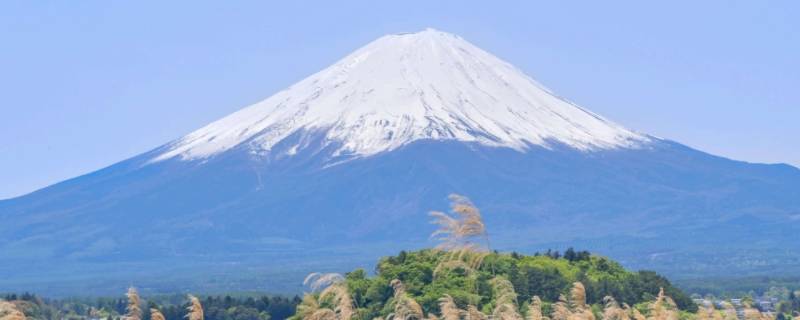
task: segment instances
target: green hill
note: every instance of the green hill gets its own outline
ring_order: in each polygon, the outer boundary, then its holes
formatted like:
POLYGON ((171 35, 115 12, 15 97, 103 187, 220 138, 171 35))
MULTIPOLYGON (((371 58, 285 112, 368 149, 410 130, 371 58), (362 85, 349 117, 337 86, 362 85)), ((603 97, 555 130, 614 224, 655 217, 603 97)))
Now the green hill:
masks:
POLYGON ((366 271, 359 269, 346 274, 343 278, 355 306, 357 318, 364 319, 385 318, 394 311, 396 301, 391 283, 396 279, 402 281, 406 293, 420 305, 425 313, 440 314, 440 299, 446 295, 451 296, 457 305, 464 310, 471 305, 488 314, 495 308, 497 298, 491 282, 495 278, 507 279, 513 286, 521 309, 526 309, 525 304, 535 295, 543 300, 543 312, 550 314, 550 305, 558 301, 560 295, 567 295, 575 282, 584 284, 586 303, 593 305, 601 305, 605 296, 612 296, 620 303, 634 305, 654 300, 662 287, 666 295, 673 298, 679 309, 695 312, 697 308, 689 297, 663 277, 651 271, 630 272, 626 270, 619 264, 607 258, 570 250, 562 257, 556 258, 554 254, 527 256, 517 254, 487 253, 478 268, 473 269, 465 265, 442 269, 442 262, 450 261, 450 252, 428 249, 414 252, 401 252, 396 256, 382 258, 375 269, 375 276, 368 276, 366 271))

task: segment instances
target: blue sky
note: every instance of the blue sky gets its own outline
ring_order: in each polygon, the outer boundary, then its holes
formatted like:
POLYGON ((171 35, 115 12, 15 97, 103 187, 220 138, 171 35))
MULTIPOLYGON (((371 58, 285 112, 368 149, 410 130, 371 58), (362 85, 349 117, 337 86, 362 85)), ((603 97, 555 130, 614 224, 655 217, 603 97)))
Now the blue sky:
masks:
POLYGON ((434 28, 457 34, 520 68, 559 94, 632 129, 681 142, 699 149, 741 161, 800 164, 800 9, 799 1, 671 1, 658 4, 641 1, 517 1, 513 2, 425 1, 380 2, 374 1, 299 1, 265 2, 139 1, 126 3, 110 1, 11 1, 0 4, 0 187, 0 199, 20 195, 55 182, 89 172, 153 148, 286 87, 383 34, 434 28))

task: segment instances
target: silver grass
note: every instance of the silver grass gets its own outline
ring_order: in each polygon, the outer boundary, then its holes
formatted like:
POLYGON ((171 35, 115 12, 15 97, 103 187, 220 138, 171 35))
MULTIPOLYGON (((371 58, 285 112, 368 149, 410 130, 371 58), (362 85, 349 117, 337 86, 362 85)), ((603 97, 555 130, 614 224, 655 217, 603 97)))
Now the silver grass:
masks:
POLYGON ((204 314, 202 306, 199 299, 192 295, 188 295, 188 297, 190 304, 187 308, 187 314, 185 317, 189 320, 204 320, 204 314))
POLYGON ((0 300, 0 320, 26 320, 26 316, 14 303, 2 300, 0 300))
POLYGON ((394 302, 395 304, 394 311, 388 318, 396 320, 420 320, 424 319, 423 311, 420 305, 412 298, 407 293, 403 284, 399 279, 395 279, 390 283, 394 291, 394 302))
POLYGON ((311 273, 304 279, 303 284, 309 286, 313 292, 317 292, 322 289, 331 285, 343 282, 344 278, 341 274, 335 273, 323 273, 315 272, 311 273))
POLYGON ((161 312, 157 309, 153 308, 150 309, 151 317, 150 315, 151 320, 165 320, 165 318, 161 312))
POLYGON ((534 295, 531 300, 526 318, 526 320, 549 320, 548 318, 543 316, 542 309, 542 301, 538 296, 534 295))
POLYGON ((329 286, 320 293, 320 300, 330 299, 334 307, 333 311, 334 311, 338 319, 343 320, 351 320, 355 312, 352 299, 347 288, 346 283, 342 282, 339 282, 329 286))
POLYGON ((141 320, 142 318, 141 301, 137 290, 133 287, 129 287, 128 291, 127 291, 126 295, 128 302, 126 309, 126 314, 122 319, 129 320, 141 320))
POLYGON ((439 299, 440 312, 442 320, 460 320, 461 316, 464 312, 464 311, 458 308, 453 298, 449 295, 445 294, 442 298, 439 299))
POLYGON ((468 305, 465 315, 465 320, 484 320, 488 319, 488 316, 483 313, 479 310, 478 310, 476 306, 472 305, 468 305))
POLYGON ((517 295, 511 282, 502 277, 496 277, 490 280, 495 301, 495 307, 492 314, 494 319, 507 320, 521 320, 523 319, 517 310, 517 295))
POLYGON ((606 296, 603 300, 604 303, 603 320, 630 320, 627 310, 620 307, 620 306, 614 298, 610 296, 606 296))

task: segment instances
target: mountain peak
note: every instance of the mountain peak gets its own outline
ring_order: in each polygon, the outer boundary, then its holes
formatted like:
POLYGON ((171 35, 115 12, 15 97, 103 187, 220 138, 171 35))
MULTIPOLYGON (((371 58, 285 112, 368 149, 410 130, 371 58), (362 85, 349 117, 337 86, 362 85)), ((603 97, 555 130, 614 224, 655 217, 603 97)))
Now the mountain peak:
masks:
POLYGON ((458 37, 456 35, 441 31, 431 27, 428 27, 420 31, 414 32, 403 32, 387 35, 390 36, 421 36, 442 35, 454 37, 458 37))
MULTIPOLYGON (((336 145, 335 156, 367 156, 395 149, 418 140, 455 140, 524 151, 532 145, 551 147, 555 142, 584 151, 602 149, 636 147, 648 141, 648 137, 626 129, 559 97, 511 65, 455 35, 429 28, 419 32, 383 36, 359 49, 327 68, 262 101, 238 111, 173 142, 166 151, 152 160, 158 161, 176 157, 186 160, 203 159, 244 144, 252 151, 259 154, 277 152, 273 147, 291 135, 323 134, 325 145, 336 145)), ((306 145, 299 144, 284 151, 291 156, 306 145)))

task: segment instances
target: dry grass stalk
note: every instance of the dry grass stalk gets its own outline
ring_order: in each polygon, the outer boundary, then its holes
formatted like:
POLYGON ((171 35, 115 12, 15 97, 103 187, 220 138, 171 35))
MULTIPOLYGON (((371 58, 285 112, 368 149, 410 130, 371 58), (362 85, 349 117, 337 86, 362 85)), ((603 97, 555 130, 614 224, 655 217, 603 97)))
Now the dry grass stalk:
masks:
POLYGON ((646 317, 637 309, 633 308, 632 311, 632 319, 637 320, 646 320, 646 317))
POLYGON ((570 291, 570 296, 569 305, 572 307, 571 312, 570 320, 594 320, 595 318, 593 313, 586 303, 586 297, 585 288, 583 284, 579 282, 575 282, 572 287, 570 291))
POLYGON ((496 306, 493 312, 493 319, 506 320, 523 320, 523 317, 517 311, 515 306, 508 304, 503 304, 496 306))
POLYGON ((594 314, 586 303, 585 287, 579 282, 574 282, 570 292, 570 298, 568 299, 562 295, 559 296, 559 301, 553 304, 553 311, 551 315, 552 320, 595 320, 594 314))
POLYGON ((309 286, 313 292, 321 291, 318 298, 311 294, 305 294, 301 303, 297 306, 295 318, 313 320, 348 320, 352 319, 355 313, 354 303, 348 289, 344 278, 341 274, 335 273, 320 273, 316 272, 310 274, 304 279, 303 284, 309 286), (332 305, 332 308, 326 308, 321 306, 323 301, 332 305))
POLYGON ((472 305, 468 305, 465 315, 465 320, 485 320, 489 318, 483 313, 479 310, 478 310, 476 306, 472 305))
POLYGON ((516 305, 517 301, 517 295, 514 288, 512 283, 508 280, 503 277, 498 276, 493 278, 490 282, 495 300, 496 304, 502 304, 506 303, 516 305))
POLYGON ((130 287, 126 294, 128 301, 126 309, 126 314, 122 319, 129 320, 142 320, 142 310, 140 306, 141 302, 138 292, 134 287, 130 287))
POLYGON ((561 294, 558 301, 552 305, 552 309, 551 320, 568 320, 572 317, 572 313, 567 302, 565 297, 561 294))
POLYGON ((399 279, 391 280, 391 285, 394 291, 394 302, 395 304, 394 311, 388 318, 399 320, 420 320, 424 319, 423 311, 420 305, 412 298, 407 293, 403 284, 399 279))
POLYGON ((542 309, 542 302, 539 297, 534 295, 531 300, 526 318, 526 320, 550 320, 543 316, 542 309))
POLYGON ((314 320, 337 320, 337 315, 335 310, 328 308, 324 308, 320 306, 319 302, 315 296, 311 294, 305 294, 301 302, 297 307, 295 316, 291 319, 314 320))
POLYGON ((441 260, 436 266, 433 273, 435 277, 436 276, 444 272, 453 270, 460 269, 464 270, 465 274, 470 274, 475 270, 466 261, 455 259, 450 258, 448 255, 441 259, 441 260))
POLYGON ((493 311, 493 318, 503 320, 522 320, 522 317, 517 310, 517 295, 511 282, 502 277, 495 277, 490 281, 495 301, 495 307, 493 311))
POLYGON ((460 268, 464 270, 466 274, 470 274, 479 268, 482 264, 486 256, 488 256, 489 252, 478 245, 470 244, 461 248, 453 249, 445 253, 440 261, 437 265, 434 271, 435 276, 443 272, 454 270, 460 268))
POLYGON ((449 295, 445 294, 444 297, 439 299, 440 312, 442 320, 459 320, 464 312, 464 311, 458 308, 453 298, 449 295))
POLYGON ((438 265, 434 273, 435 275, 445 270, 450 270, 460 267, 469 272, 479 268, 489 251, 488 235, 479 210, 466 197, 452 193, 449 197, 451 201, 451 214, 435 211, 429 214, 435 219, 431 222, 440 227, 430 235, 441 242, 435 248, 447 252, 438 265))
POLYGON ((339 282, 329 286, 320 293, 320 300, 326 300, 330 299, 334 307, 333 311, 337 314, 339 320, 350 320, 355 313, 353 301, 350 295, 345 282, 339 282))
POLYGON ((336 318, 336 312, 328 308, 323 308, 318 310, 317 310, 305 318, 302 319, 307 320, 335 320, 336 318))
POLYGON ((646 317, 638 310, 634 308, 631 308, 628 304, 624 303, 623 304, 623 309, 628 316, 633 320, 646 320, 646 317))
POLYGON ((574 282, 572 287, 570 291, 570 303, 573 309, 577 310, 578 309, 586 309, 586 297, 585 288, 583 284, 579 282, 574 282))
POLYGON ((301 303, 297 305, 296 309, 295 318, 306 320, 307 319, 311 319, 314 314, 320 309, 319 303, 315 296, 307 293, 303 297, 301 303))
POLYGON ((620 306, 614 298, 610 296, 606 296, 603 300, 604 304, 603 320, 630 320, 629 316, 628 311, 620 307, 620 306))
POLYGON ((452 215, 442 212, 434 211, 429 214, 434 217, 433 223, 439 225, 439 228, 430 236, 441 241, 437 248, 448 251, 461 248, 475 243, 476 238, 482 238, 488 241, 488 235, 479 210, 473 205, 469 199, 463 196, 452 193, 449 197, 451 201, 451 209, 452 215))
POLYGON ((322 289, 331 285, 343 282, 344 278, 341 274, 335 273, 323 273, 315 272, 311 273, 304 279, 303 284, 309 286, 312 290, 312 292, 317 292, 322 289))
POLYGON ((655 301, 651 303, 649 307, 650 313, 648 320, 678 320, 677 306, 672 299, 664 294, 663 288, 660 288, 659 293, 655 301))
POLYGON ((190 304, 187 308, 188 313, 185 317, 189 320, 204 320, 204 312, 201 304, 199 299, 192 295, 188 295, 188 297, 190 304))
POLYGON ((161 312, 157 309, 153 308, 150 309, 151 317, 150 315, 151 320, 165 320, 165 318, 161 312))
POLYGON ((573 312, 570 318, 570 320, 595 320, 595 317, 593 313, 590 308, 583 308, 577 310, 573 312))
POLYGON ((0 320, 26 320, 26 316, 14 303, 2 300, 0 300, 0 320))

